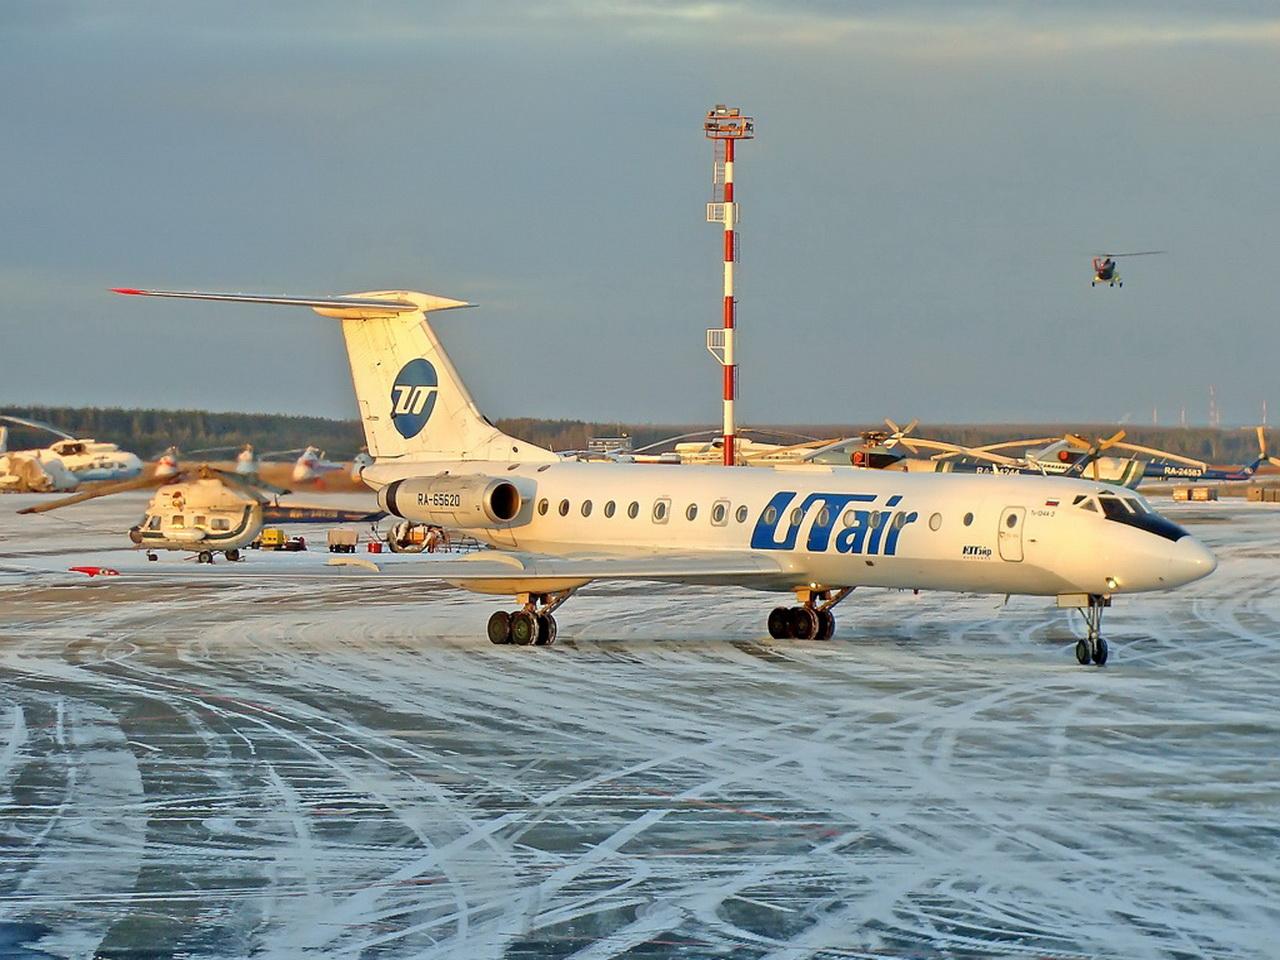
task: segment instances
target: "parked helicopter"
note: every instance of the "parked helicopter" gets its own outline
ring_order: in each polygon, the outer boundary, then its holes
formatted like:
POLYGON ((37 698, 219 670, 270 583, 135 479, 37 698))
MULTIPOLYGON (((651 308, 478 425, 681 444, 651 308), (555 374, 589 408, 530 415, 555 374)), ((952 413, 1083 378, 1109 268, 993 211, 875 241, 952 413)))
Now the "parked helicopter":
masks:
POLYGON ((1260 425, 1255 428, 1258 442, 1259 456, 1248 464, 1226 467, 1214 467, 1201 460, 1170 453, 1143 448, 1159 457, 1147 463, 1143 478, 1170 481, 1246 481, 1252 479, 1258 468, 1267 463, 1280 467, 1280 458, 1269 456, 1267 450, 1265 428, 1260 425))
POLYGON ((1114 448, 1156 454, 1163 452, 1123 442, 1125 431, 1119 431, 1111 437, 1090 442, 1077 435, 1023 439, 966 448, 942 442, 911 438, 912 443, 941 450, 929 460, 908 460, 908 470, 967 473, 990 473, 1078 477, 1087 476, 1096 481, 1135 488, 1143 477, 1148 462, 1132 457, 1102 456, 1103 452, 1114 448), (1020 447, 1023 452, 1017 457, 996 452, 1020 447))
POLYGON ((308 446, 302 452, 295 463, 291 477, 296 484, 321 479, 324 474, 344 469, 342 463, 327 460, 325 452, 314 446, 308 446))
POLYGON ((1167 252, 1162 250, 1097 255, 1092 258, 1093 278, 1091 282, 1091 287, 1103 283, 1113 287, 1118 286, 1123 288, 1123 282, 1118 272, 1116 259, 1122 257, 1128 257, 1163 254, 1167 252))
POLYGON ((59 438, 47 448, 35 448, 11 451, 7 449, 8 427, 0 427, 0 489, 35 492, 64 491, 75 489, 80 482, 125 479, 137 476, 142 470, 142 462, 135 454, 120 449, 117 445, 88 438, 77 438, 49 424, 12 415, 0 415, 1 422, 49 433, 59 438))
POLYGON ((97 498, 153 487, 157 488, 141 521, 129 530, 130 542, 147 551, 148 560, 157 560, 157 550, 194 552, 200 563, 213 563, 215 553, 222 553, 230 562, 241 559, 240 550, 255 540, 265 524, 279 522, 374 522, 386 515, 380 512, 279 504, 277 497, 288 494, 289 490, 203 464, 192 467, 179 467, 174 475, 156 475, 103 485, 52 502, 34 505, 18 511, 21 515, 41 513, 97 498))

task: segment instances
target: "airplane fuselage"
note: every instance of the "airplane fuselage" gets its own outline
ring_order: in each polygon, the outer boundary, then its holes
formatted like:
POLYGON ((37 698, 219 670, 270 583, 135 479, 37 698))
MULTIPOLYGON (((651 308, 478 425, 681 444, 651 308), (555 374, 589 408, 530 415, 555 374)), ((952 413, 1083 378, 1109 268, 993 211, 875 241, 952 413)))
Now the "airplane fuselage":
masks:
MULTIPOLYGON (((521 492, 520 513, 508 524, 464 530, 497 549, 557 556, 628 553, 750 551, 778 562, 784 571, 766 585, 772 588, 868 586, 1038 595, 1111 594, 1170 588, 1198 578, 1213 568, 1212 554, 1182 530, 1156 514, 1135 494, 1083 480, 1036 477, 930 475, 815 466, 762 469, 565 462, 530 464, 462 463, 375 464, 363 474, 372 487, 447 472, 459 477, 480 475, 512 481, 521 492), (1096 499, 1100 496, 1129 501, 1125 522, 1107 518, 1096 499)), ((399 512, 411 516, 414 504, 399 503, 399 512)))

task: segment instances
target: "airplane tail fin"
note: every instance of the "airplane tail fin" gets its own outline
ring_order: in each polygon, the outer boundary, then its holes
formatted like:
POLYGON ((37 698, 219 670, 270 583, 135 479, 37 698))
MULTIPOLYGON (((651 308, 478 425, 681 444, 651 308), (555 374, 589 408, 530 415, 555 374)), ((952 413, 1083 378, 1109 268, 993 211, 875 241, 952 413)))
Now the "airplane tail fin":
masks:
POLYGON ((427 319, 430 312, 472 306, 465 302, 412 291, 374 291, 329 298, 302 298, 116 288, 114 292, 136 295, 312 307, 320 315, 340 319, 357 401, 370 454, 378 461, 419 460, 558 461, 554 452, 503 434, 481 414, 427 319))
POLYGON ((1267 448, 1265 427, 1261 425, 1257 425, 1256 430, 1259 451, 1258 456, 1252 463, 1245 465, 1242 472, 1245 477, 1251 477, 1256 473, 1257 469, 1268 462, 1269 458, 1267 448))

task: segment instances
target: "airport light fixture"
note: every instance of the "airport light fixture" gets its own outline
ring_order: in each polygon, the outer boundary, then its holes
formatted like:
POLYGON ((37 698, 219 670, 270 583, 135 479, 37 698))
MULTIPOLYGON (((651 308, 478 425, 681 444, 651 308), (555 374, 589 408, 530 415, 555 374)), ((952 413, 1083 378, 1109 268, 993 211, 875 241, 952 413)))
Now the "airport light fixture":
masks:
POLYGON ((707 348, 723 368, 723 464, 729 466, 735 465, 735 416, 734 407, 737 391, 737 366, 735 357, 736 303, 734 288, 734 269, 738 256, 738 240, 736 228, 739 214, 734 192, 735 145, 737 141, 754 138, 754 119, 741 114, 740 109, 718 104, 704 118, 704 136, 713 141, 713 200, 706 205, 706 221, 723 224, 723 326, 707 330, 707 348))

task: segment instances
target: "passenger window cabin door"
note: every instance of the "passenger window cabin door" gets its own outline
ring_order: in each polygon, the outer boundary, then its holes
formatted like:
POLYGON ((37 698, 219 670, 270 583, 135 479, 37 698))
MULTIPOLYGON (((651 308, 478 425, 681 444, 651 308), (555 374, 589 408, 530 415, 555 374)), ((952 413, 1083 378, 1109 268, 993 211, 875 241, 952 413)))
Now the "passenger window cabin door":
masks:
POLYGON ((1003 560, 1013 562, 1021 562, 1023 558, 1023 529, 1026 511, 1025 507, 1007 507, 1002 512, 999 523, 998 538, 998 546, 1000 555, 1003 560))

